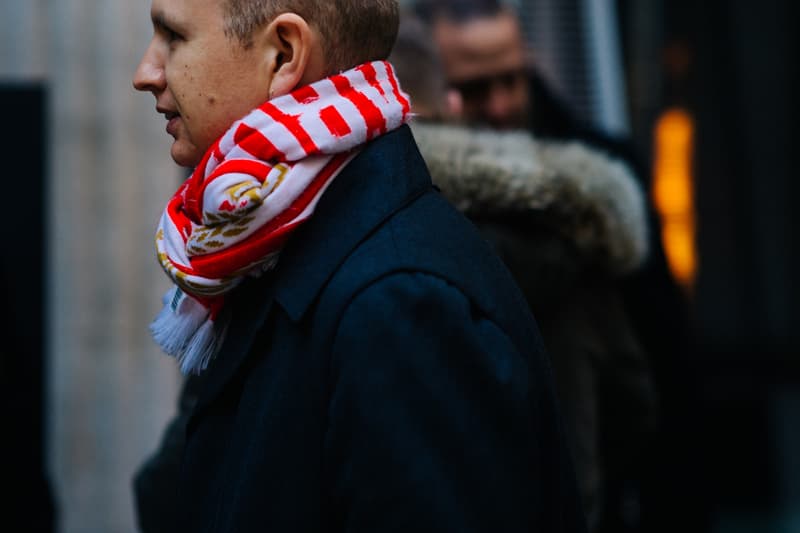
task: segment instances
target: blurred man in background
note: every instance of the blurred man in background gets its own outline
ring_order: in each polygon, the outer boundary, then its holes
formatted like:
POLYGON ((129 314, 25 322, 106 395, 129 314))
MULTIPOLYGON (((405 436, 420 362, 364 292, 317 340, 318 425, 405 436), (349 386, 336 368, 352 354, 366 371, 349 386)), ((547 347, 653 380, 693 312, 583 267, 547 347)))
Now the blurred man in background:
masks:
POLYGON ((534 88, 530 78, 529 60, 520 26, 514 13, 496 2, 481 1, 461 2, 447 0, 420 2, 417 6, 417 12, 430 26, 434 40, 440 51, 446 82, 460 93, 463 99, 465 117, 470 121, 484 123, 498 129, 520 129, 528 126, 534 88))
POLYGON ((537 71, 533 53, 528 49, 517 14, 513 6, 501 0, 418 0, 414 5, 414 13, 429 26, 434 40, 439 49, 447 84, 459 93, 463 103, 463 119, 472 124, 482 124, 498 130, 524 129, 541 138, 578 139, 625 159, 637 174, 644 175, 644 168, 628 142, 605 134, 591 127, 574 114, 537 71))

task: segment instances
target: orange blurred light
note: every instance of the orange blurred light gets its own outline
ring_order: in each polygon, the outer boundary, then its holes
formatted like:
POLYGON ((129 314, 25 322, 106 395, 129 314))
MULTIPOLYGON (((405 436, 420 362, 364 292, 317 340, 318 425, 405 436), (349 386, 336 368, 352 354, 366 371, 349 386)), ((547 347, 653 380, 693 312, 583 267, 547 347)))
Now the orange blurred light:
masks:
POLYGON ((658 120, 655 129, 655 151, 653 199, 661 220, 662 228, 662 241, 669 266, 673 276, 687 290, 691 290, 696 278, 698 263, 695 245, 695 220, 692 165, 694 136, 694 124, 691 116, 686 110, 679 108, 672 108, 665 111, 658 120))

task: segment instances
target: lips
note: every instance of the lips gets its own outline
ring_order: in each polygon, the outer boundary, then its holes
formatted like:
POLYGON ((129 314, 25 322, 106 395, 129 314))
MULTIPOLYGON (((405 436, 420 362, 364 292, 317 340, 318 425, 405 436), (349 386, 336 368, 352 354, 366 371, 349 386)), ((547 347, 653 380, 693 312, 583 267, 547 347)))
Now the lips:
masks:
POLYGON ((168 122, 166 128, 167 133, 173 136, 177 135, 176 134, 178 123, 180 119, 180 114, 173 111, 159 110, 165 117, 168 122))

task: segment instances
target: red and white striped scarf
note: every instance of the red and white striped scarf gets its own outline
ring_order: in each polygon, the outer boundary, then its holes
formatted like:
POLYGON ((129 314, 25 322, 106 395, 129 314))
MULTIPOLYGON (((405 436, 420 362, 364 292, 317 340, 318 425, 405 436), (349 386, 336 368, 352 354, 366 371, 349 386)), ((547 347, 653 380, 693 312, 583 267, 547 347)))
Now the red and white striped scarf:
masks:
POLYGON ((257 275, 274 267, 281 249, 294 230, 311 216, 319 199, 335 177, 354 156, 359 145, 401 126, 409 117, 409 100, 399 87, 392 67, 388 62, 378 61, 365 64, 301 88, 288 95, 268 101, 237 122, 208 150, 202 161, 169 202, 159 224, 156 239, 158 260, 176 286, 165 296, 163 309, 150 327, 154 338, 164 351, 178 359, 183 373, 200 373, 220 348, 225 326, 217 324, 226 294, 249 275, 257 275))

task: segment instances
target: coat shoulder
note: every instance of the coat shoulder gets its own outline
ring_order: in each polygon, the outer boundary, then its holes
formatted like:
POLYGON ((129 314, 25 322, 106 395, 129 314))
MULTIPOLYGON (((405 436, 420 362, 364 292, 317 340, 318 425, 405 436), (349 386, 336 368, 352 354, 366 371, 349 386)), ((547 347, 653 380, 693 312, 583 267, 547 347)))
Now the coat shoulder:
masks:
POLYGON ((431 190, 395 214, 360 243, 335 271, 321 292, 316 315, 326 317, 339 317, 354 299, 365 290, 373 289, 389 278, 412 284, 422 279, 434 280, 453 294, 458 293, 479 313, 496 323, 513 338, 537 351, 543 351, 537 327, 526 301, 510 273, 491 247, 468 220, 435 191, 431 190))

